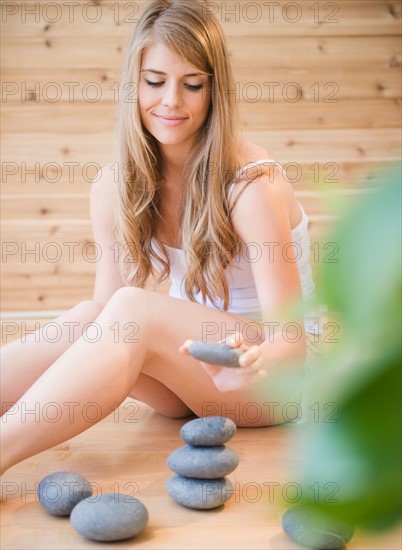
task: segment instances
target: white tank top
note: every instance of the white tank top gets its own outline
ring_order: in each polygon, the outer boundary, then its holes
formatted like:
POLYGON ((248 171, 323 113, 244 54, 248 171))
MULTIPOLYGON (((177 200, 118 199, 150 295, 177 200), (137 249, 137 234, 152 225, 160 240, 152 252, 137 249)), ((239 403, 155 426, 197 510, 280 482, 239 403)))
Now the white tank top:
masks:
MULTIPOLYGON (((252 271, 252 263, 258 260, 258 254, 262 253, 256 249, 254 257, 248 256, 246 250, 234 257, 231 264, 226 270, 229 290, 229 304, 228 311, 262 323, 262 318, 254 279, 252 271)), ((315 286, 313 280, 311 267, 309 262, 310 250, 310 241, 308 231, 308 218, 301 204, 302 218, 298 225, 291 230, 292 241, 296 244, 291 253, 297 260, 297 266, 300 279, 305 310, 305 332, 317 334, 318 313, 314 311, 313 302, 315 298, 315 286)), ((167 246, 170 258, 170 277, 172 284, 168 295, 181 299, 188 299, 183 291, 183 281, 186 271, 184 250, 167 246)), ((216 306, 207 298, 204 304, 201 292, 194 296, 196 301, 209 307, 213 307, 223 310, 223 301, 219 298, 215 298, 216 306)), ((262 164, 275 164, 285 173, 282 167, 277 162, 272 160, 263 159, 245 165, 237 174, 252 166, 262 164)), ((159 261, 153 260, 155 266, 160 269, 159 261)), ((234 182, 229 191, 229 197, 234 187, 234 182)), ((152 243, 160 250, 154 238, 152 243)))

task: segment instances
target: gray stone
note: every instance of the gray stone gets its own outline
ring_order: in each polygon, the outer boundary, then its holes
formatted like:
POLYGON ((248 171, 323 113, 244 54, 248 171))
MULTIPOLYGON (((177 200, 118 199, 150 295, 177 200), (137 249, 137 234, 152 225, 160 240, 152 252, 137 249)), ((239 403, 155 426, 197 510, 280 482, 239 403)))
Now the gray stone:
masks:
POLYGON ((213 479, 209 480, 189 478, 183 477, 179 475, 175 475, 167 481, 167 493, 178 503, 189 508, 202 509, 211 509, 223 505, 233 494, 233 485, 229 479, 225 478, 213 479))
POLYGON ((227 418, 218 416, 212 416, 210 417, 205 417, 192 420, 183 425, 180 431, 181 438, 188 444, 196 446, 210 446, 221 445, 223 444, 233 437, 236 431, 236 424, 231 420, 227 418))
POLYGON ((146 508, 140 501, 129 495, 116 493, 105 493, 82 501, 75 507, 70 517, 71 524, 79 533, 89 539, 103 542, 124 540, 138 535, 146 526, 148 522, 148 512, 146 508))
POLYGON ((350 525, 339 520, 328 516, 327 514, 310 506, 301 504, 289 509, 284 515, 282 519, 282 527, 289 537, 300 544, 311 548, 323 550, 336 550, 342 548, 352 537, 354 533, 354 528, 350 525))
POLYGON ((239 461, 237 453, 224 445, 212 447, 197 447, 189 445, 185 445, 173 451, 168 458, 168 466, 176 473, 182 476, 203 479, 213 479, 223 477, 233 471, 237 466, 239 461))
POLYGON ((187 348, 191 356, 201 361, 222 366, 236 368, 240 367, 238 362, 239 358, 244 352, 238 348, 233 348, 227 344, 214 342, 209 342, 195 341, 187 348))
POLYGON ((37 492, 40 502, 47 512, 57 516, 68 516, 76 505, 84 499, 92 496, 92 488, 89 482, 80 475, 72 472, 57 472, 47 476, 40 481, 37 492))

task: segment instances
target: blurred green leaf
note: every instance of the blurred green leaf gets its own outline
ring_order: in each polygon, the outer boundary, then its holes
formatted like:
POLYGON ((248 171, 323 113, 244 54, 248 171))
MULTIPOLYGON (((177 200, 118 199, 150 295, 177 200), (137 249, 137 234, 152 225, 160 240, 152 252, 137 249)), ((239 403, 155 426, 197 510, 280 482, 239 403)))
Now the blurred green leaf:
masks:
POLYGON ((306 502, 328 513, 367 529, 381 530, 390 527, 400 518, 401 508, 401 218, 401 190, 400 171, 395 170, 383 175, 383 188, 362 198, 359 203, 351 206, 331 239, 339 245, 339 263, 325 265, 320 275, 320 302, 328 305, 330 311, 336 311, 341 321, 343 338, 332 352, 325 356, 313 380, 314 400, 321 405, 334 401, 339 407, 339 422, 312 424, 309 429, 309 448, 304 480, 306 502), (331 482, 337 487, 336 502, 325 502, 325 493, 316 503, 307 488, 316 482, 321 489, 331 482))

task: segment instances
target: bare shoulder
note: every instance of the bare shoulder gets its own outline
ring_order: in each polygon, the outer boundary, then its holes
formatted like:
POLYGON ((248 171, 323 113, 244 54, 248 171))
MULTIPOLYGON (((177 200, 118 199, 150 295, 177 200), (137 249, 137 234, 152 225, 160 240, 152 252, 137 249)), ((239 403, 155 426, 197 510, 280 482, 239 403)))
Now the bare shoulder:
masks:
MULTIPOLYGON (((236 201, 256 201, 269 202, 271 205, 281 203, 293 228, 300 220, 302 214, 294 194, 293 186, 278 168, 272 168, 272 165, 259 165, 255 172, 248 170, 244 178, 234 185, 232 196, 230 201, 231 205, 236 201)), ((238 157, 239 169, 249 163, 263 159, 276 161, 267 149, 248 140, 244 139, 240 148, 238 157)))
MULTIPOLYGON (((284 188, 282 178, 276 178, 281 175, 281 170, 275 167, 274 163, 265 162, 246 169, 237 182, 238 192, 245 186, 243 185, 255 180, 261 180, 265 175, 269 176, 270 181, 279 181, 280 185, 284 188)), ((244 138, 240 143, 240 145, 237 157, 238 158, 237 165, 239 170, 249 164, 254 162, 263 160, 276 162, 276 159, 272 158, 268 150, 263 147, 252 142, 244 138)))
POLYGON ((242 138, 239 144, 237 155, 237 168, 239 169, 251 162, 263 159, 271 159, 269 152, 263 147, 252 142, 246 138, 242 138))

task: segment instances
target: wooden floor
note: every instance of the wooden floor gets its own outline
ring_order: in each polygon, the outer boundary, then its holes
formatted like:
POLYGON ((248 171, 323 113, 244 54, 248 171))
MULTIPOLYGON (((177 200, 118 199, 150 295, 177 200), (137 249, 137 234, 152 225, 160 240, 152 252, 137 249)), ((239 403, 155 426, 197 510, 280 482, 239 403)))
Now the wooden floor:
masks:
MULTIPOLYGON (((130 548, 163 550, 168 549, 236 549, 240 550, 265 549, 301 549, 281 531, 280 520, 283 510, 280 496, 287 483, 297 483, 302 454, 303 426, 288 425, 269 428, 239 429, 229 445, 240 454, 239 467, 229 476, 234 484, 235 494, 224 507, 210 511, 199 511, 187 509, 175 503, 166 493, 165 483, 172 473, 165 464, 168 454, 183 443, 179 436, 179 429, 186 420, 172 420, 155 413, 148 407, 128 398, 117 411, 86 432, 65 443, 25 461, 8 471, 2 478, 1 533, 0 548, 5 549, 43 549, 130 548), (46 513, 36 499, 36 486, 45 475, 62 470, 75 471, 86 477, 93 484, 94 492, 121 492, 134 495, 142 501, 149 511, 150 519, 147 528, 137 538, 114 544, 96 543, 85 539, 73 530, 67 518, 57 518, 46 513)), ((351 550, 396 550, 401 548, 401 531, 397 529, 378 538, 357 533, 347 548, 351 550)))

